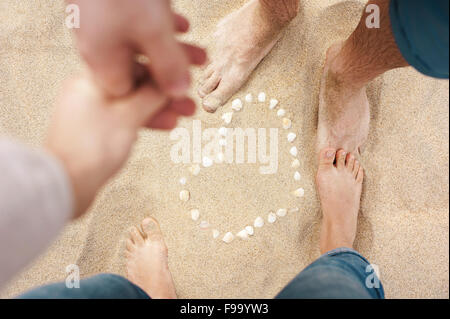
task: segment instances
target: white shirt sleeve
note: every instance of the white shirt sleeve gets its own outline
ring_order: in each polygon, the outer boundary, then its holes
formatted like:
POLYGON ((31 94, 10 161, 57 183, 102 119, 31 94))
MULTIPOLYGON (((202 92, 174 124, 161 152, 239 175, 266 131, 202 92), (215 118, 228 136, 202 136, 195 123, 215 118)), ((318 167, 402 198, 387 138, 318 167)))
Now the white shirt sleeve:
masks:
POLYGON ((0 289, 14 275, 46 249, 69 220, 73 213, 73 194, 70 182, 64 168, 58 160, 45 152, 34 150, 13 142, 0 138, 0 289))

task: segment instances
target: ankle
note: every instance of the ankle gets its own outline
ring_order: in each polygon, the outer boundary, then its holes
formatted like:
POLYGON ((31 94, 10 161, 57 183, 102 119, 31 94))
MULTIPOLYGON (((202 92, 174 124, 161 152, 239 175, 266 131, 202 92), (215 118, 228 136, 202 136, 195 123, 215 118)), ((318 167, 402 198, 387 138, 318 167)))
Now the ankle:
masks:
POLYGON ((276 3, 272 0, 255 0, 259 2, 260 6, 265 17, 269 19, 271 23, 273 23, 277 26, 281 28, 287 25, 297 16, 298 12, 298 0, 278 0, 276 3), (291 2, 295 6, 286 6, 282 3, 283 1, 287 2, 291 2))
POLYGON ((329 237, 320 241, 320 250, 321 254, 324 254, 335 249, 340 248, 348 248, 353 249, 353 242, 351 242, 347 240, 335 240, 335 238, 331 238, 329 237))
POLYGON ((359 80, 357 76, 353 76, 351 70, 346 66, 346 62, 339 56, 332 61, 329 67, 328 73, 327 78, 328 76, 327 83, 333 88, 339 89, 339 91, 357 92, 364 88, 367 83, 359 80))
POLYGON ((352 40, 348 39, 340 48, 338 52, 330 56, 327 56, 328 74, 329 80, 341 89, 357 91, 365 87, 374 77, 368 72, 363 72, 359 69, 355 68, 355 59, 359 59, 354 55, 355 48, 353 47, 352 40))
POLYGON ((353 248, 353 244, 355 239, 355 235, 354 230, 350 229, 344 224, 340 223, 337 221, 331 221, 324 217, 322 221, 321 232, 320 248, 323 253, 338 248, 342 247, 353 248))

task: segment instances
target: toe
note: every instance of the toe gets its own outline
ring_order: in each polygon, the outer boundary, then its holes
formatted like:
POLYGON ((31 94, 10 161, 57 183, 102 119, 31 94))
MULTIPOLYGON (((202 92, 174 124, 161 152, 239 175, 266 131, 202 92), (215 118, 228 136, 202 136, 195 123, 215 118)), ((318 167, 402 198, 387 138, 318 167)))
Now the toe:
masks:
POLYGON ((360 167, 358 171, 356 179, 358 183, 362 183, 364 178, 364 171, 362 167, 360 167))
POLYGON ((126 248, 128 252, 133 252, 135 249, 136 248, 132 240, 128 238, 126 241, 126 248))
POLYGON ((163 237, 160 229, 159 224, 156 219, 149 217, 143 220, 141 224, 142 229, 146 237, 146 238, 151 239, 163 237))
POLYGON ((357 176, 358 172, 359 172, 360 164, 358 160, 355 160, 353 170, 353 176, 356 180, 357 176))
POLYGON ((142 235, 139 230, 135 227, 132 227, 130 231, 130 237, 134 244, 138 245, 142 245, 144 241, 144 239, 142 235))
POLYGON ((336 167, 339 169, 344 169, 345 167, 345 162, 347 153, 343 150, 339 150, 337 153, 336 158, 336 167))
POLYGON ((352 173, 353 171, 354 166, 355 158, 353 154, 349 153, 347 156, 346 161, 346 168, 348 171, 348 172, 352 173))
POLYGON ((215 90, 210 94, 205 97, 203 101, 203 106, 206 111, 211 112, 215 112, 220 106, 224 105, 229 98, 235 93, 242 84, 242 80, 240 81, 233 77, 229 76, 221 79, 219 84, 215 90))
POLYGON ((202 105, 204 110, 210 113, 214 113, 222 104, 222 101, 219 99, 212 96, 208 96, 203 100, 202 105))
POLYGON ((211 76, 214 72, 215 69, 214 68, 213 64, 210 64, 203 72, 203 73, 200 78, 199 82, 202 83, 204 83, 207 79, 211 77, 211 76))
POLYGON ((215 89, 216 89, 220 81, 220 78, 218 73, 214 73, 213 75, 203 82, 201 86, 198 90, 198 93, 201 98, 203 98, 210 93, 215 89))
POLYGON ((332 166, 334 162, 336 154, 336 150, 331 148, 325 148, 320 152, 319 159, 319 165, 322 166, 332 166))
POLYGON ((223 103, 221 99, 211 94, 211 95, 205 97, 202 103, 204 110, 210 113, 212 113, 216 112, 217 109, 223 105, 223 103))

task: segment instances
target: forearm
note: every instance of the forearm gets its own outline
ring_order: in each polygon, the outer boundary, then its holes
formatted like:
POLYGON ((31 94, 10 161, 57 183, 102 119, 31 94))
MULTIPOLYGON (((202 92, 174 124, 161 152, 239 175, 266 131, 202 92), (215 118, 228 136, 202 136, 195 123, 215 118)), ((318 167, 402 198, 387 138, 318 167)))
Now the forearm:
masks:
POLYGON ((55 238, 66 222, 70 220, 73 213, 73 197, 70 183, 62 165, 53 157, 45 153, 31 150, 19 144, 0 139, 0 288, 4 285, 9 279, 42 252, 55 238))

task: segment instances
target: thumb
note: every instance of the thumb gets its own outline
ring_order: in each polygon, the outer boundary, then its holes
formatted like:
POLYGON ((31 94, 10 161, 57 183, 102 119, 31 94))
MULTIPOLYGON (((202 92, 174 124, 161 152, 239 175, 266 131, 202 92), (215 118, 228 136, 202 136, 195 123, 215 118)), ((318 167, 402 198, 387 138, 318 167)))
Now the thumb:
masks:
POLYGON ((144 126, 164 108, 167 106, 168 98, 162 93, 153 87, 149 82, 140 87, 127 98, 120 101, 120 108, 123 115, 129 124, 137 128, 144 126))
POLYGON ((124 96, 132 90, 134 82, 133 75, 133 70, 134 52, 128 47, 122 43, 110 43, 106 41, 95 43, 88 41, 79 41, 79 45, 80 52, 90 69, 98 85, 106 91, 110 95, 116 97, 124 96))

